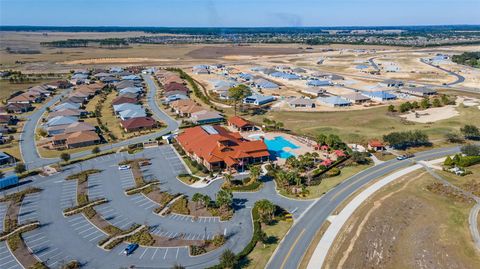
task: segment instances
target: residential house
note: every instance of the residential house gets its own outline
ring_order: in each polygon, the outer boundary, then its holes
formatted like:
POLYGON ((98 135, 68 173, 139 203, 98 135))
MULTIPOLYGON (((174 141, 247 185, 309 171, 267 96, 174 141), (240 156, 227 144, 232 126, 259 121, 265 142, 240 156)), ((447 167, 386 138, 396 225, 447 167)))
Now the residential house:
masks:
POLYGON ((350 106, 353 104, 351 102, 341 97, 337 96, 332 96, 330 97, 321 97, 317 98, 318 101, 323 104, 327 106, 334 107, 345 107, 350 106))
POLYGON ((120 122, 121 127, 126 131, 124 132, 131 132, 150 129, 154 128, 158 126, 158 124, 153 118, 149 117, 138 117, 136 118, 131 118, 120 122))
POLYGON ((390 79, 388 79, 379 83, 380 86, 385 87, 389 87, 389 88, 393 87, 398 88, 404 86, 404 83, 402 81, 390 79))
POLYGON ((71 133, 83 131, 96 131, 96 128, 93 126, 84 122, 72 122, 74 123, 59 125, 48 127, 46 129, 47 135, 52 136, 67 133, 71 133))
POLYGON ((65 116, 56 116, 56 117, 49 119, 45 124, 45 126, 50 127, 60 125, 65 125, 73 123, 78 121, 77 117, 65 116))
POLYGON ((9 115, 0 115, 0 124, 15 125, 17 124, 18 120, 19 119, 15 116, 9 115))
POLYGON ((370 142, 369 140, 367 147, 369 151, 384 151, 386 149, 384 144, 381 141, 377 140, 371 140, 370 142))
POLYGON ((294 98, 287 101, 288 105, 293 108, 315 108, 316 106, 315 100, 310 99, 306 98, 294 98))
POLYGON ((122 81, 115 83, 114 84, 115 89, 119 90, 118 91, 122 89, 132 87, 136 87, 140 85, 140 84, 133 81, 126 80, 122 80, 122 81))
POLYGON ((168 104, 174 101, 180 100, 184 100, 189 99, 186 95, 182 94, 173 94, 175 95, 171 95, 167 96, 164 100, 164 103, 168 104))
POLYGON ((26 92, 11 98, 6 102, 9 104, 17 103, 24 104, 29 104, 36 103, 40 103, 43 99, 41 95, 32 93, 26 92))
POLYGON ((126 76, 122 76, 121 79, 124 80, 136 81, 140 81, 143 79, 139 76, 135 75, 128 75, 126 76))
POLYGON ((193 113, 204 110, 204 108, 200 106, 193 101, 189 99, 184 99, 186 100, 179 100, 171 102, 170 106, 175 112, 177 114, 184 117, 190 117, 192 112, 193 113))
POLYGON ((185 93, 187 95, 189 91, 189 89, 183 84, 175 82, 172 82, 164 85, 164 90, 165 92, 176 91, 181 91, 185 93))
POLYGON ((10 113, 17 113, 15 114, 25 113, 29 111, 33 110, 33 106, 31 104, 27 103, 10 103, 5 106, 6 111, 10 113))
POLYGON ((385 91, 374 91, 370 92, 366 91, 362 93, 364 95, 371 98, 373 100, 381 102, 384 101, 389 101, 397 99, 397 96, 385 91))
POLYGON ((7 165, 15 163, 15 158, 12 156, 2 151, 0 151, 0 165, 7 165))
POLYGON ((347 100, 354 104, 362 104, 370 101, 371 99, 368 97, 359 93, 354 93, 352 94, 351 94, 344 95, 340 96, 347 100))
POLYGON ((145 111, 146 110, 142 108, 140 109, 130 109, 119 112, 119 116, 121 120, 126 120, 134 118, 145 117, 147 116, 145 111))
POLYGON ((266 144, 261 140, 250 141, 245 139, 237 132, 231 132, 220 126, 215 126, 205 125, 186 129, 182 133, 178 135, 177 140, 188 156, 204 166, 211 171, 218 170, 222 170, 226 168, 233 169, 244 170, 247 166, 268 161, 270 157, 266 144))
POLYGON ((253 104, 258 106, 270 103, 271 102, 275 101, 275 97, 273 96, 267 96, 258 94, 254 94, 252 95, 247 97, 243 99, 243 103, 248 104, 253 104))
POLYGON ((302 93, 316 97, 318 97, 327 92, 325 89, 316 87, 309 87, 305 89, 304 89, 301 91, 302 93))
POLYGON ((427 87, 406 87, 408 88, 403 88, 402 87, 401 92, 409 94, 415 96, 422 97, 426 97, 434 95, 438 94, 436 93, 438 92, 434 89, 427 87))
POLYGON ((280 87, 277 84, 268 80, 260 78, 260 79, 255 80, 254 83, 255 87, 262 89, 277 89, 280 87))
POLYGON ((139 103, 137 102, 139 101, 135 98, 132 98, 123 96, 119 96, 112 100, 112 105, 118 105, 126 103, 135 104, 139 103))
POLYGON ((209 124, 223 122, 224 118, 220 113, 212 111, 204 110, 200 111, 191 113, 191 115, 189 119, 190 121, 196 124, 209 124))
POLYGON ((88 113, 87 111, 79 109, 61 109, 63 110, 59 110, 51 112, 48 116, 49 119, 53 118, 58 116, 77 117, 77 118, 86 116, 88 113))
POLYGON ((143 93, 143 89, 140 87, 127 87, 129 88, 124 88, 119 91, 119 95, 123 95, 128 93, 135 94, 138 96, 143 93))
POLYGON ((117 113, 117 115, 121 112, 127 110, 144 110, 142 106, 137 104, 127 103, 121 103, 123 104, 113 105, 113 109, 116 115, 117 113))
POLYGON ((88 99, 88 98, 77 96, 70 96, 64 100, 63 101, 63 102, 70 103, 74 103, 82 105, 87 103, 88 99))
POLYGON ((51 111, 56 111, 68 109, 80 109, 80 107, 81 105, 77 103, 64 102, 52 108, 51 111))
POLYGON ((258 129, 255 125, 255 124, 241 117, 237 116, 232 116, 234 117, 230 117, 227 121, 228 126, 232 127, 233 128, 238 131, 242 132, 253 131, 258 129))
POLYGON ((320 80, 314 79, 316 80, 311 80, 307 81, 306 85, 308 86, 315 87, 330 86, 332 85, 331 81, 325 80, 320 80))
POLYGON ((55 149, 67 149, 83 147, 99 144, 101 141, 101 139, 96 132, 92 131, 81 131, 72 133, 56 135, 52 137, 51 143, 51 147, 55 149))

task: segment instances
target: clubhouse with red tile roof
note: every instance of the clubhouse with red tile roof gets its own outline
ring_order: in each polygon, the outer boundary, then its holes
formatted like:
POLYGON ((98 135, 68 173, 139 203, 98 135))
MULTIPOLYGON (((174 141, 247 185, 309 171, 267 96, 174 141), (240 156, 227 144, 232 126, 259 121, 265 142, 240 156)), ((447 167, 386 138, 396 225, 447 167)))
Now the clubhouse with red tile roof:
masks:
POLYGON ((207 125, 185 129, 184 132, 178 135, 177 140, 188 156, 198 162, 202 164, 209 170, 221 170, 227 168, 244 169, 251 164, 261 163, 269 160, 270 154, 265 143, 261 140, 257 140, 251 141, 244 138, 237 132, 231 132, 220 126, 216 125, 213 126, 207 125))

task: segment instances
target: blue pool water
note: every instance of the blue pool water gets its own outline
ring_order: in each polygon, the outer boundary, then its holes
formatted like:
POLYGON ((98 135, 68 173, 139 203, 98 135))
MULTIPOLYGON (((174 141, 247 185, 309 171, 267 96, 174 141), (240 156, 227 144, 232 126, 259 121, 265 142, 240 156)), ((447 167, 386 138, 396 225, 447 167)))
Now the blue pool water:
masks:
POLYGON ((284 148, 288 148, 295 149, 300 148, 283 137, 282 136, 278 136, 273 139, 269 140, 270 139, 265 139, 264 141, 267 146, 268 149, 271 154, 278 158, 286 159, 290 157, 295 155, 289 152, 285 151, 284 152, 284 148))

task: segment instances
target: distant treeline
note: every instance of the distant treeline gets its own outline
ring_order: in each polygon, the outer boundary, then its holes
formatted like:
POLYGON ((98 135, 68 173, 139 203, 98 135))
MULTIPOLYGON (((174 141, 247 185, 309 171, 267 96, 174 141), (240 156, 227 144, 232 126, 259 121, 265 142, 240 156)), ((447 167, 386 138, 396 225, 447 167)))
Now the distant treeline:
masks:
POLYGON ((91 39, 71 39, 55 41, 47 42, 41 42, 41 46, 52 47, 65 48, 86 47, 93 44, 93 45, 97 44, 101 47, 124 47, 129 45, 126 39, 120 38, 111 38, 107 39, 103 39, 99 40, 91 39))
POLYGON ((179 34, 202 35, 251 34, 271 33, 274 34, 300 34, 309 33, 316 34, 331 30, 344 31, 345 33, 356 30, 378 31, 385 30, 401 30, 409 32, 415 32, 419 33, 432 32, 436 33, 443 32, 462 32, 467 33, 473 31, 480 31, 480 25, 439 25, 437 26, 356 26, 334 27, 223 27, 133 27, 102 26, 96 27, 72 26, 67 27, 47 26, 0 26, 0 31, 45 31, 68 32, 117 32, 140 31, 148 33, 162 33, 179 34))
POLYGON ((474 67, 480 68, 480 52, 464 52, 463 54, 457 55, 452 56, 452 61, 459 64, 466 65, 474 67))

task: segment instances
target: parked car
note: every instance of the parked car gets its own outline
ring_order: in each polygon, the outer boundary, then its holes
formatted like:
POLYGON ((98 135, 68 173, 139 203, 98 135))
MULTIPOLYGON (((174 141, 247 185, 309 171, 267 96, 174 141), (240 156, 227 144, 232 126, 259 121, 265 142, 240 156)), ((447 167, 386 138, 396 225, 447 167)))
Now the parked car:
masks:
POLYGON ((397 156, 396 159, 399 160, 403 160, 414 157, 414 154, 405 154, 403 155, 397 156))
POLYGON ((131 254, 133 254, 133 253, 139 246, 139 245, 135 243, 131 243, 133 244, 129 244, 126 248, 125 247, 124 254, 127 256, 131 254))
POLYGON ((120 165, 118 169, 121 170, 129 170, 130 168, 130 166, 128 165, 120 165))

